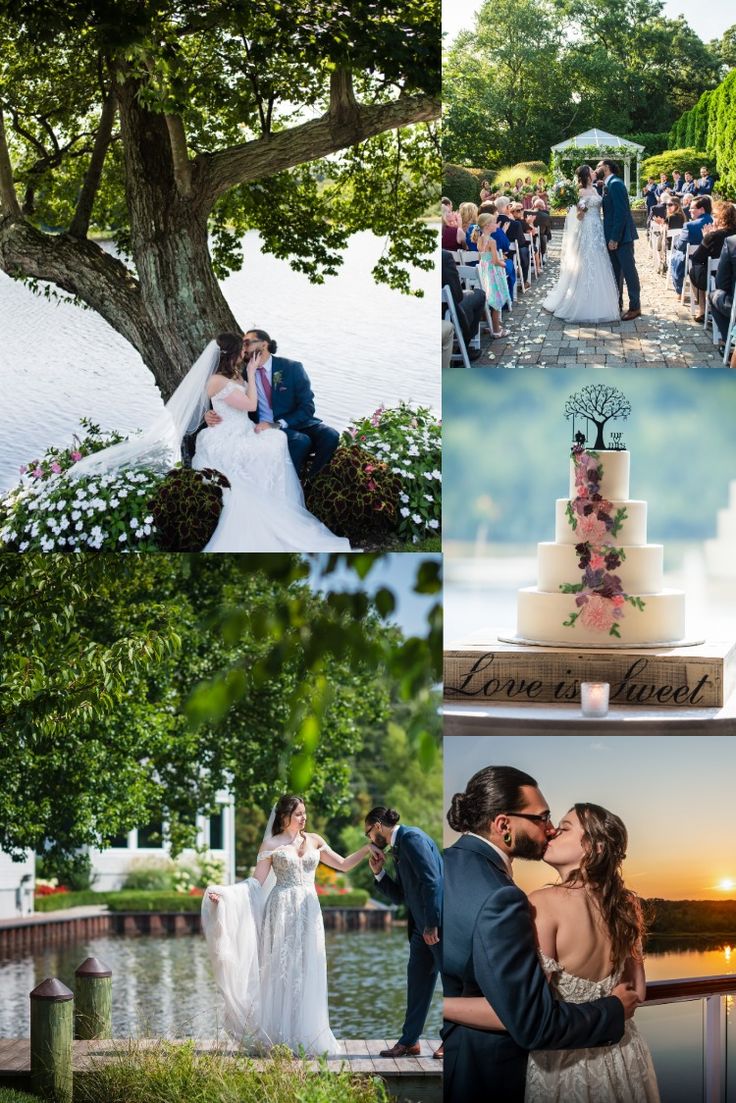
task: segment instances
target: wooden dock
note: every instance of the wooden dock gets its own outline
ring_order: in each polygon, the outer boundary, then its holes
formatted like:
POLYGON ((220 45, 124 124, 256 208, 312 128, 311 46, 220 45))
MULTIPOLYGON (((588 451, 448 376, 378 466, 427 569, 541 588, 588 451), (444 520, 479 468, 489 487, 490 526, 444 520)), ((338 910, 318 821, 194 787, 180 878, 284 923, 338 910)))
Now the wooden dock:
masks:
MULTIPOLYGON (((421 1040, 421 1056, 395 1059, 379 1057, 379 1051, 393 1045, 397 1039, 342 1040, 343 1054, 328 1058, 327 1067, 335 1071, 346 1070, 362 1075, 377 1076, 384 1080, 392 1097, 404 1103, 440 1103, 442 1096, 442 1061, 433 1058, 433 1054, 440 1044, 438 1040, 421 1040)), ((0 1039, 0 1086, 30 1089, 30 1039, 0 1039)), ((129 1042, 125 1038, 103 1041, 73 1041, 74 1073, 83 1075, 97 1063, 114 1060, 116 1051, 124 1052, 129 1042)), ((214 1049, 235 1055, 238 1051, 234 1048, 229 1049, 222 1041, 195 1040, 196 1052, 210 1052, 214 1049)), ((135 1046, 148 1047, 160 1045, 161 1041, 155 1038, 135 1041, 135 1046)), ((309 1061, 308 1066, 316 1071, 320 1067, 318 1061, 309 1061)), ((256 1066, 266 1065, 268 1058, 255 1059, 256 1066)), ((169 1044, 185 1044, 186 1040, 177 1040, 169 1044)))

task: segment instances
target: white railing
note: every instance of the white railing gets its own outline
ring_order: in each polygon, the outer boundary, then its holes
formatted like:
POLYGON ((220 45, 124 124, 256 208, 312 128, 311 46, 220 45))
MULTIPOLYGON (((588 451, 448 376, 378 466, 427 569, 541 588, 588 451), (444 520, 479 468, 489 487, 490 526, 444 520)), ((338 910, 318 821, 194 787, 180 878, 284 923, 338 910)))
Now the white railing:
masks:
POLYGON ((704 1103, 726 1103, 726 1001, 728 996, 736 995, 736 974, 708 977, 653 981, 647 983, 646 1006, 658 1005, 705 999, 704 1032, 704 1073, 703 1096, 704 1103))

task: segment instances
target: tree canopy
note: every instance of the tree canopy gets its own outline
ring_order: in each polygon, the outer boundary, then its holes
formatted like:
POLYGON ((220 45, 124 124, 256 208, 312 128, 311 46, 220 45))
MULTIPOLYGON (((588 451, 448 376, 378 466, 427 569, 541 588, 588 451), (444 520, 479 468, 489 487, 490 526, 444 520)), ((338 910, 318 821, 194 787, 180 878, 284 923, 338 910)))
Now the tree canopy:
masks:
MULTIPOLYGON (((165 820, 174 850, 193 842, 195 813, 213 809, 216 791, 229 787, 239 805, 266 803, 287 786, 318 802, 323 816, 344 812, 351 799, 351 758, 390 723, 407 734, 418 762, 429 766, 437 754, 437 731, 425 724, 441 664, 440 608, 432 606, 425 635, 406 638, 386 621, 396 605, 391 588, 381 587, 373 598, 332 585, 326 594, 315 594, 307 582, 310 562, 296 556, 6 556, 0 557, 0 642, 3 658, 0 716, 5 743, 0 769, 4 797, 0 829, 0 848, 17 856, 30 847, 61 856, 87 845, 102 846, 134 827, 165 820)), ((416 589, 428 593, 439 592, 439 561, 417 556, 416 589)), ((367 574, 378 556, 347 557, 352 569, 367 574)), ((336 556, 326 563, 328 573, 344 558, 336 556)))
POLYGON ((445 103, 443 155, 448 162, 491 169, 533 159, 548 160, 551 145, 592 127, 632 138, 646 132, 666 132, 680 113, 694 104, 703 91, 718 84, 723 61, 716 47, 704 44, 683 18, 665 18, 661 0, 486 0, 476 16, 475 27, 461 33, 447 51, 444 67, 443 96, 445 103))
POLYGON ((404 291, 410 290, 409 265, 431 266, 435 234, 418 220, 436 193, 438 154, 431 122, 440 113, 439 10, 437 0, 362 0, 347 7, 333 0, 310 0, 296 7, 255 0, 164 0, 76 0, 37 5, 34 0, 1 0, 0 15, 0 264, 7 273, 31 282, 46 281, 99 313, 140 352, 166 397, 210 338, 239 325, 217 282, 243 263, 240 241, 247 228, 259 229, 266 249, 318 281, 338 270, 350 234, 366 228, 387 239, 374 276, 404 291), (112 234, 115 256, 93 240, 101 234, 112 234))

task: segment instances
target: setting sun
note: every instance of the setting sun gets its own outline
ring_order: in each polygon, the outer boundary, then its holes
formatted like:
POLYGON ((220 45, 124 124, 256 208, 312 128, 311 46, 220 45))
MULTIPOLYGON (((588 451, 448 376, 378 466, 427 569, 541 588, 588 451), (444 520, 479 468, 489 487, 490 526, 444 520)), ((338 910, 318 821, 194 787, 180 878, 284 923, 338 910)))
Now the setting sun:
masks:
POLYGON ((720 890, 725 891, 731 891, 736 888, 736 882, 732 879, 728 878, 724 878, 719 882, 717 886, 720 890))

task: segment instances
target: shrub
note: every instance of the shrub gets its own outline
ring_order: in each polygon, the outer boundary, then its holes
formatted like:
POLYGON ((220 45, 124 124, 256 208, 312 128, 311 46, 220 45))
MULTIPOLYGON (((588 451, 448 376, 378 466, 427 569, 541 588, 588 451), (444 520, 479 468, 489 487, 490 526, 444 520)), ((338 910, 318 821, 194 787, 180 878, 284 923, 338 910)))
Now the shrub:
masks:
POLYGON ((361 889, 353 889, 340 892, 318 892, 321 908, 340 907, 364 907, 369 897, 369 893, 365 890, 361 889))
POLYGON ((510 182, 512 189, 520 176, 523 180, 529 175, 532 180, 532 187, 535 188, 539 177, 544 177, 549 184, 552 176, 549 165, 541 161, 529 161, 497 169, 490 180, 493 191, 501 190, 505 182, 510 182))
POLYGON ((441 424, 429 408, 412 406, 402 402, 399 406, 389 408, 379 407, 371 417, 356 422, 345 434, 383 461, 390 462, 392 472, 401 478, 398 532, 403 540, 415 543, 428 536, 439 534, 441 522, 441 424))
POLYGON ((383 539, 397 526, 401 481, 387 463, 378 461, 375 456, 361 447, 351 444, 342 444, 336 451, 331 461, 309 484, 306 496, 306 507, 338 536, 347 537, 354 545, 383 539))
POLYGON ((707 153, 691 148, 666 150, 658 155, 647 158, 641 162, 640 168, 641 174, 640 181, 643 186, 649 176, 653 176, 658 182, 660 173, 665 172, 671 180, 673 169, 679 169, 683 174, 687 171, 691 172, 696 179, 698 178, 700 166, 706 164, 712 172, 712 159, 709 160, 707 153))
POLYGON ((490 180, 492 174, 486 170, 474 168, 468 168, 446 162, 443 166, 442 187, 442 195, 452 200, 455 210, 464 202, 479 202, 479 195, 482 182, 486 179, 490 180))
POLYGON ((103 905, 107 903, 107 894, 90 890, 84 891, 69 891, 61 894, 57 893, 40 895, 37 891, 34 898, 34 910, 39 913, 43 913, 66 909, 78 906, 103 905))
POLYGON ((187 895, 173 891, 124 891, 116 893, 105 894, 105 902, 111 912, 198 912, 201 907, 201 897, 187 895))
POLYGON ((141 857, 132 859, 127 867, 123 884, 123 890, 142 891, 168 891, 174 888, 175 867, 173 861, 163 857, 141 857))
POLYGON ((271 1060, 258 1067, 248 1058, 227 1048, 198 1051, 194 1041, 179 1045, 162 1041, 152 1046, 143 1046, 133 1042, 117 1045, 111 1059, 93 1066, 75 1085, 75 1103, 183 1103, 264 1103, 348 1103, 388 1103, 387 1091, 379 1078, 356 1074, 347 1070, 329 1071, 323 1062, 316 1070, 312 1063, 297 1059, 284 1047, 276 1047, 271 1053, 271 1060))
POLYGON ((217 526, 222 508, 222 489, 231 486, 225 476, 212 469, 197 470, 186 468, 178 468, 168 472, 151 498, 151 512, 157 533, 157 543, 161 549, 169 552, 200 551, 208 542, 217 526))
POLYGON ((71 891, 81 891, 91 889, 95 878, 92 872, 91 861, 88 853, 80 851, 73 854, 62 855, 55 853, 38 854, 36 860, 36 871, 35 888, 37 893, 46 878, 46 883, 52 886, 61 884, 71 891))
POLYGON ((38 1103, 38 1097, 33 1095, 18 1091, 14 1089, 0 1087, 0 1103, 38 1103))
POLYGON ((63 551, 86 550, 118 551, 132 549, 141 550, 154 547, 153 517, 149 514, 148 503, 152 492, 161 480, 161 475, 150 468, 129 469, 106 475, 89 475, 77 478, 69 474, 69 468, 80 456, 121 439, 117 434, 96 437, 94 433, 62 456, 58 449, 49 449, 42 458, 22 467, 20 483, 0 501, 0 547, 12 551, 63 551), (100 447, 88 448, 90 439, 100 447))

